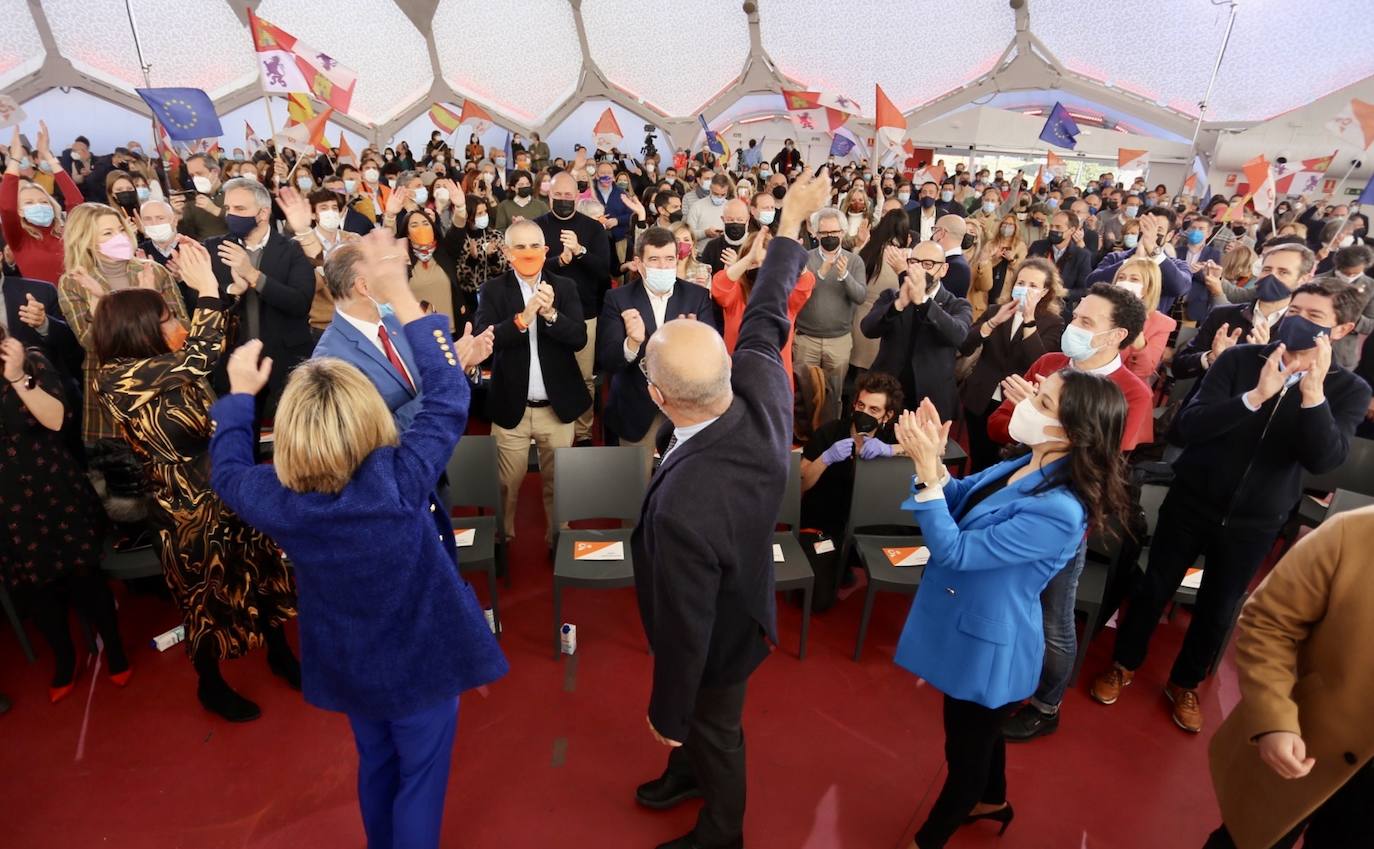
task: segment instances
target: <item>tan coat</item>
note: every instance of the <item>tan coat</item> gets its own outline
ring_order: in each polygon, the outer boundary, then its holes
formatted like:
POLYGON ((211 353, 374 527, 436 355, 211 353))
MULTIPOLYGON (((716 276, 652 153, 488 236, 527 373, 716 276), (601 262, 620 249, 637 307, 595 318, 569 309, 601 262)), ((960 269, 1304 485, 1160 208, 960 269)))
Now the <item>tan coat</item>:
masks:
POLYGON ((1237 631, 1236 646, 1242 701, 1215 734, 1210 745, 1211 774, 1224 820, 1239 849, 1267 849, 1325 801, 1374 755, 1374 573, 1374 506, 1334 516, 1291 549, 1243 607, 1237 631), (1307 776, 1295 780, 1281 778, 1260 759, 1254 739, 1272 730, 1299 733, 1316 764, 1307 776))

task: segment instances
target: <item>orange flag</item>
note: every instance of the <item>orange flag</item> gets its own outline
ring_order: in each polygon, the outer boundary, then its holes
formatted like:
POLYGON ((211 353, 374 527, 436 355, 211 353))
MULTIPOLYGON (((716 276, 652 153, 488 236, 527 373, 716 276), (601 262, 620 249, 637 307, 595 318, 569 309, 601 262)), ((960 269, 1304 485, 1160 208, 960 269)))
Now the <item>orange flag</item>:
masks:
POLYGON ((346 138, 342 130, 340 132, 340 139, 337 148, 339 161, 342 162, 346 160, 352 163, 356 164, 356 157, 353 151, 347 142, 346 138))
POLYGON ((885 93, 879 85, 875 84, 875 139, 877 148, 886 151, 901 152, 903 148, 902 143, 907 131, 907 123, 905 117, 885 93))
POLYGON ((1148 164, 1148 150, 1142 149, 1132 149, 1123 147, 1118 149, 1118 169, 1124 169, 1128 168, 1135 169, 1145 168, 1148 164))
POLYGON ((1064 159, 1052 150, 1046 150, 1046 158, 1045 171, 1054 177, 1058 178, 1062 178, 1066 171, 1066 163, 1064 159))
POLYGON ((308 134, 308 141, 314 146, 317 151, 326 155, 330 154, 330 146, 325 135, 326 124, 333 111, 333 108, 327 108, 305 124, 308 134))
POLYGON ((465 100, 460 115, 459 124, 473 122, 473 132, 480 136, 490 129, 494 119, 487 111, 471 100, 465 100))

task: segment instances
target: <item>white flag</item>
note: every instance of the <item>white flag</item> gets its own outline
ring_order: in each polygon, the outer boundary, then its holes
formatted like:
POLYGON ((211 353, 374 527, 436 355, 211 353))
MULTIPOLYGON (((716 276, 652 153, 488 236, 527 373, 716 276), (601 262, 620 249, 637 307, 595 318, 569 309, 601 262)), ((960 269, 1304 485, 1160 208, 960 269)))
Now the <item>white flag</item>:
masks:
POLYGON ((0 127, 7 127, 17 125, 27 117, 24 111, 13 97, 6 95, 0 95, 0 127))

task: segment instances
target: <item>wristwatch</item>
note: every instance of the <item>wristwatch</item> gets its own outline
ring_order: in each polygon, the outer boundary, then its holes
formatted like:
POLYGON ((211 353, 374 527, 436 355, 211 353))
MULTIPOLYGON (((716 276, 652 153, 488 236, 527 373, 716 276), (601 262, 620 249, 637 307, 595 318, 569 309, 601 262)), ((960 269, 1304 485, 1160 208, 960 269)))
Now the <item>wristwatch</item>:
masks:
POLYGON ((579 251, 576 256, 580 257, 585 256, 588 251, 586 246, 579 245, 579 251))

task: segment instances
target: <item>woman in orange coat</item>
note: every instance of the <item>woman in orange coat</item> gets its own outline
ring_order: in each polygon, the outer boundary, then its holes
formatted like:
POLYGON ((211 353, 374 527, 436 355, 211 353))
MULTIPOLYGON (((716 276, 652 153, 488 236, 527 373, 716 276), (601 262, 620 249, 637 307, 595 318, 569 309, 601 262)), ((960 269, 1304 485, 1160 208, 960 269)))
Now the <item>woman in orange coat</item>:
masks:
MULTIPOLYGON (((735 261, 716 273, 711 280, 711 295, 723 313, 722 334, 728 351, 733 354, 738 337, 741 322, 757 272, 764 258, 771 235, 770 230, 762 229, 746 236, 735 261)), ((781 353, 782 361, 787 373, 789 384, 793 382, 792 361, 792 346, 797 315, 810 297, 815 285, 814 275, 809 271, 803 271, 788 299, 788 314, 792 327, 781 353)))

